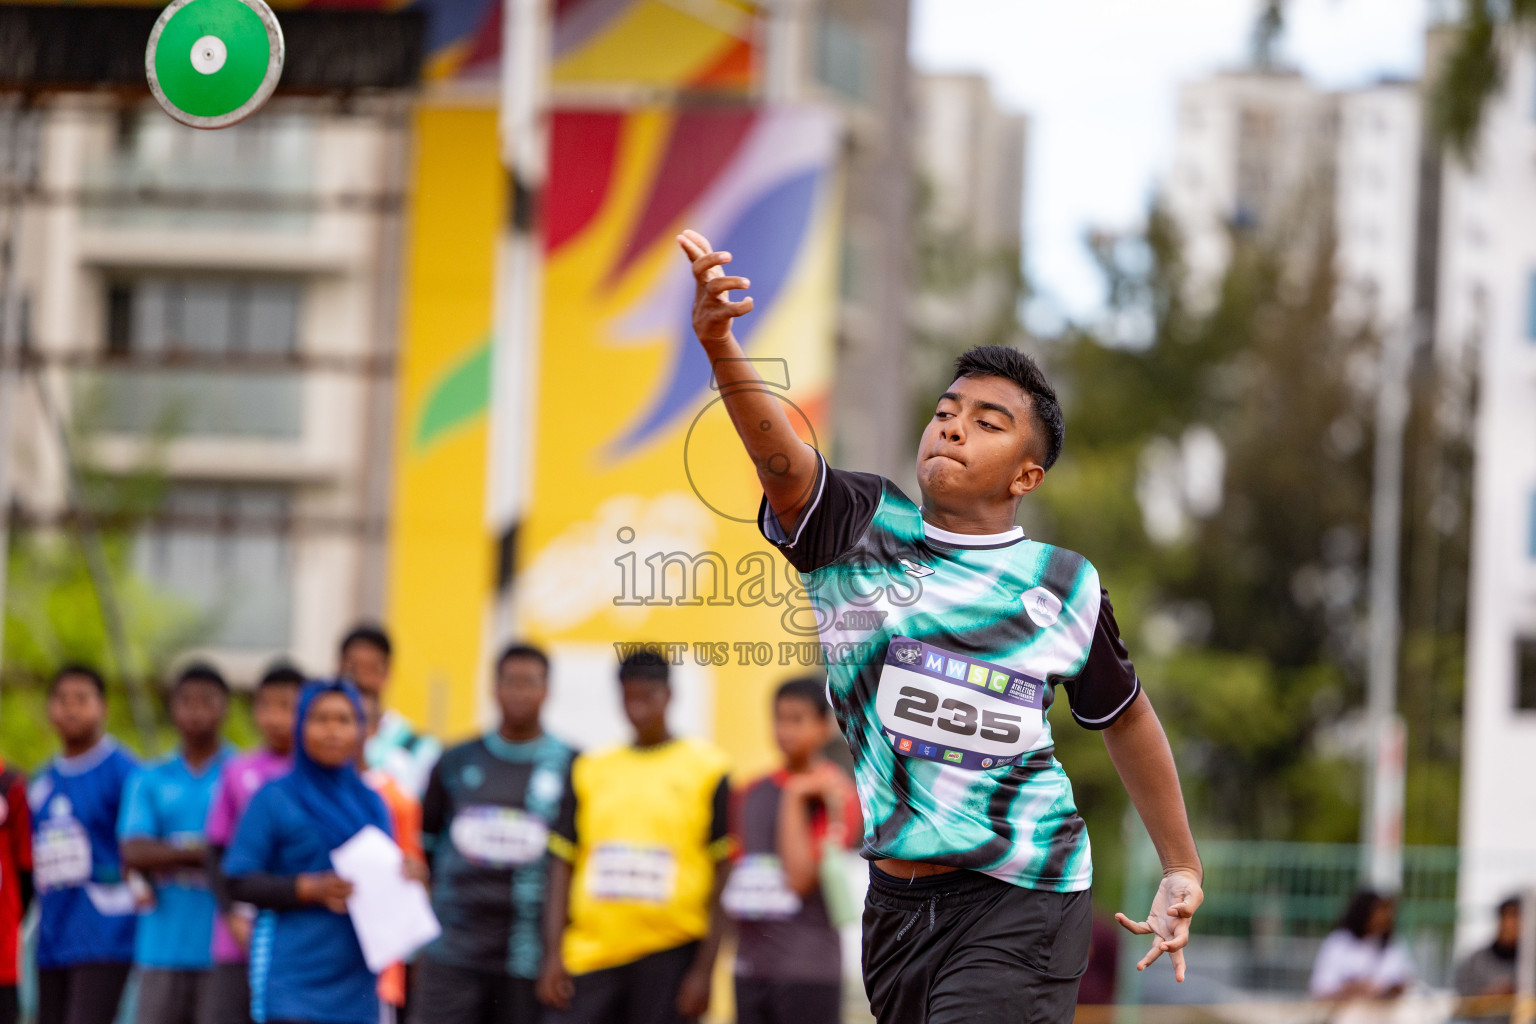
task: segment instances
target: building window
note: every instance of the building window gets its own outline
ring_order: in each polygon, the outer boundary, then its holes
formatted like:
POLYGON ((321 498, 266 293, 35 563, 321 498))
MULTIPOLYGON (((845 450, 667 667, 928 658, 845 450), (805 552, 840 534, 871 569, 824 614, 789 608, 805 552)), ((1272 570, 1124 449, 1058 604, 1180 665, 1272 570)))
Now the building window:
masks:
POLYGON ((134 433, 169 431, 172 435, 225 436, 289 439, 299 436, 302 427, 301 378, 295 361, 303 288, 294 280, 245 276, 201 277, 146 276, 111 283, 106 299, 106 369, 102 376, 99 426, 105 430, 134 433))
POLYGON ((818 77, 824 84, 854 100, 867 101, 873 97, 873 62, 870 43, 859 27, 833 14, 827 14, 820 20, 817 50, 818 77))
POLYGON ((1528 318, 1527 329, 1527 338, 1536 342, 1536 272, 1532 272, 1529 279, 1528 294, 1528 305, 1527 314, 1528 318))
POLYGON ((1522 711, 1536 711, 1536 636, 1517 638, 1516 645, 1515 669, 1516 675, 1516 709, 1522 711))
POLYGON ((290 643, 292 610, 291 494, 286 488, 212 485, 179 485, 172 487, 157 516, 141 532, 134 550, 136 571, 158 588, 186 602, 200 616, 203 632, 195 642, 214 646, 265 650, 285 648, 290 643))

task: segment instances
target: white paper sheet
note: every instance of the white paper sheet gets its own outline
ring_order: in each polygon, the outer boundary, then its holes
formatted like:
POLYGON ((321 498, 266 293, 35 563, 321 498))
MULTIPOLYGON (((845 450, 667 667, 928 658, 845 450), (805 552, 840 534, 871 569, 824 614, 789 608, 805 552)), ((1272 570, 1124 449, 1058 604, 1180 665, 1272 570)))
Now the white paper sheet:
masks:
POLYGON ((336 874, 354 885, 347 906, 369 969, 377 974, 392 963, 403 961, 441 934, 441 927, 432 910, 425 886, 402 875, 403 855, 399 847, 381 829, 369 824, 329 854, 336 874))

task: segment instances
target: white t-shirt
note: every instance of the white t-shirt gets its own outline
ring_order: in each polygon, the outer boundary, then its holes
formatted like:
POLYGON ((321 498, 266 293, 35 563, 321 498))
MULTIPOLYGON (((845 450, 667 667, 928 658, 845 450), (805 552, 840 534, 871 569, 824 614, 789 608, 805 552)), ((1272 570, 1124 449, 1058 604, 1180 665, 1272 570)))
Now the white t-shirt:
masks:
POLYGON ((1395 941, 1391 941, 1383 948, 1378 937, 1358 938, 1346 929, 1337 929, 1325 938, 1315 960, 1309 986, 1310 995, 1316 999, 1331 998, 1349 982, 1367 981, 1377 990, 1408 984, 1413 980, 1414 966, 1405 949, 1395 941))

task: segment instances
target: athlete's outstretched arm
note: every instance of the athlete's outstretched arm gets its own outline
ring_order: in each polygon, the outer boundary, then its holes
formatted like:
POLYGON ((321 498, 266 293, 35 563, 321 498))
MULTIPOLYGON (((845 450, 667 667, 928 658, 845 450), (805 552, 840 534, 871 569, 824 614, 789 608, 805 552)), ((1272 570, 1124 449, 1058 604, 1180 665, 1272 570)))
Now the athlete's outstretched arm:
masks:
POLYGON ((732 261, 731 253, 714 251, 708 240, 697 232, 688 229, 676 238, 692 266, 697 285, 692 317, 693 328, 710 361, 727 411, 757 472, 766 500, 784 529, 792 532, 804 507, 813 495, 819 468, 817 455, 797 437, 781 402, 752 367, 732 332, 732 320, 753 310, 753 299, 749 296, 731 302, 730 292, 745 290, 751 285, 746 277, 726 276, 722 266, 732 261))
POLYGON ((1203 901, 1203 871, 1189 824, 1174 760, 1165 733, 1144 690, 1119 719, 1104 731, 1104 739, 1112 761, 1153 842, 1165 873, 1146 920, 1137 922, 1118 912, 1115 918, 1132 933, 1156 935, 1153 946, 1136 967, 1143 970, 1166 951, 1174 966, 1176 981, 1183 982, 1185 973, 1184 947, 1188 944, 1190 919, 1203 901))

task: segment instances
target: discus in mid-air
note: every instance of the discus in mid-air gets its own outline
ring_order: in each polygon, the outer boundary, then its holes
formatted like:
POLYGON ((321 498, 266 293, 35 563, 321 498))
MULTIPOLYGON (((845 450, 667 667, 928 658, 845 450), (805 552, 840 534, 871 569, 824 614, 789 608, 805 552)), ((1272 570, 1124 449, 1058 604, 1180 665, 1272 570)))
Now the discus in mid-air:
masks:
POLYGON ((146 78, 157 103, 175 120, 198 129, 216 129, 231 126, 254 114, 274 92, 282 71, 285 52, 283 33, 275 15, 263 0, 174 0, 160 15, 151 31, 145 54, 146 78))

